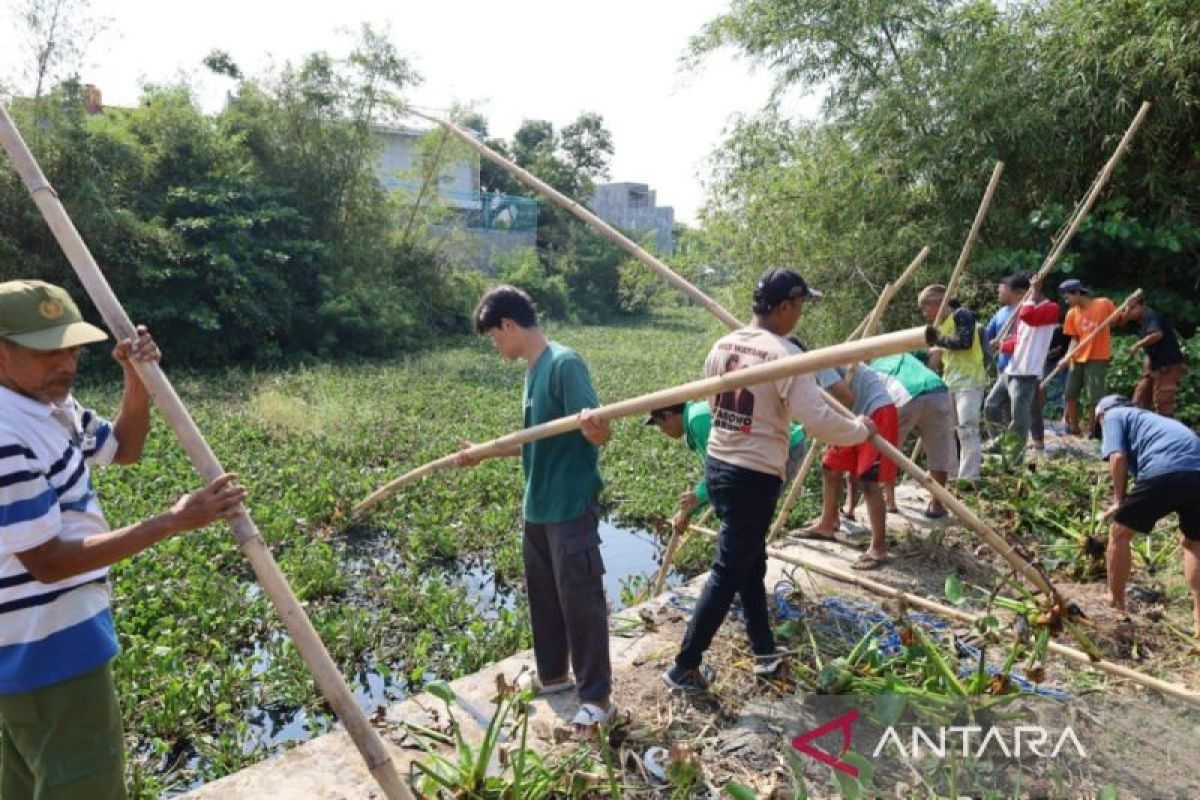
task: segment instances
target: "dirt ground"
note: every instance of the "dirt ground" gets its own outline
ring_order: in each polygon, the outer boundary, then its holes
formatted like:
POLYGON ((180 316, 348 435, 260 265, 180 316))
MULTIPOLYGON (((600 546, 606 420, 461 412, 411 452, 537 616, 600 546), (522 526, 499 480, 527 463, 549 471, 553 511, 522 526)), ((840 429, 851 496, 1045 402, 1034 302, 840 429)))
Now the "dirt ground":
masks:
MULTIPOLYGON (((694 760, 703 776, 689 797, 719 796, 719 788, 732 779, 752 788, 759 797, 793 797, 798 774, 810 797, 842 796, 828 766, 790 754, 789 741, 807 724, 805 708, 786 709, 810 691, 785 675, 772 681, 753 678, 752 662, 741 624, 727 620, 706 659, 718 672, 711 693, 686 697, 669 691, 659 677, 670 664, 687 622, 686 612, 668 603, 643 616, 655 642, 616 677, 614 700, 624 710, 612 740, 624 769, 625 797, 668 797, 671 791, 653 773, 655 747, 672 748, 675 760, 694 760)), ((1065 713, 1087 732, 1091 761, 1085 765, 1060 764, 1067 775, 1041 776, 1015 793, 1027 797, 1096 796, 1110 775, 1125 797, 1200 796, 1200 774, 1193 769, 1200 719, 1177 701, 1166 700, 1135 685, 1051 656, 1046 661, 1045 683, 1062 688, 1076 698, 1065 713)), ((1005 574, 1004 564, 969 531, 956 524, 930 522, 919 514, 925 502, 917 488, 901 486, 898 496, 901 514, 889 514, 890 561, 869 576, 883 583, 942 602, 946 574, 957 573, 964 586, 992 589, 1005 574)), ((1200 656, 1186 637, 1170 630, 1169 622, 1186 631, 1187 618, 1167 614, 1160 599, 1130 594, 1128 617, 1117 616, 1108 605, 1104 582, 1074 583, 1055 580, 1056 587, 1086 613, 1085 631, 1106 658, 1192 689, 1200 689, 1200 656)), ((837 542, 786 541, 789 550, 850 562, 866 544, 865 532, 845 524, 837 542)), ((876 775, 872 790, 894 798, 922 795, 921 774, 910 767, 876 775)), ((879 603, 879 599, 845 585, 810 578, 800 569, 789 575, 804 596, 815 599, 833 594, 879 603)), ((532 729, 546 747, 569 748, 562 726, 543 718, 532 729)), ((1076 647, 1070 637, 1059 635, 1061 643, 1076 647)))

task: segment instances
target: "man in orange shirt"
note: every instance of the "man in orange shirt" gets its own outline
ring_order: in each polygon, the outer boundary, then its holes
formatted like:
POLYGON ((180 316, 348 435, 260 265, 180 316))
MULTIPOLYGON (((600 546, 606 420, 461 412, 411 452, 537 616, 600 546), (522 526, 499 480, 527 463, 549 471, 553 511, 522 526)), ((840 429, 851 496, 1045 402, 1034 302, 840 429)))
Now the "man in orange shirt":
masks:
MULTIPOLYGON (((1095 404, 1105 395, 1108 364, 1111 357, 1111 333, 1106 327, 1087 345, 1081 348, 1072 356, 1065 393, 1065 421, 1069 434, 1080 436, 1079 402, 1081 394, 1086 395, 1087 420, 1083 430, 1092 431, 1095 404)), ((1103 323, 1116 309, 1115 304, 1107 297, 1092 297, 1088 288, 1079 279, 1070 279, 1060 284, 1059 291, 1069 308, 1063 326, 1063 333, 1077 341, 1084 339, 1103 323)))

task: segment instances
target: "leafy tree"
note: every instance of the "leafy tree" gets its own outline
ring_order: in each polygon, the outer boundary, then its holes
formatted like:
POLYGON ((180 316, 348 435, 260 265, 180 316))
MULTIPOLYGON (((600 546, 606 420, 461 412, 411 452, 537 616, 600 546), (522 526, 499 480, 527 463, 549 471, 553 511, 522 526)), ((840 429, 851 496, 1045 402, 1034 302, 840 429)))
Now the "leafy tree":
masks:
POLYGON ((29 59, 25 71, 33 99, 40 99, 50 86, 77 73, 88 49, 97 37, 105 31, 109 20, 91 15, 89 0, 22 0, 15 9, 17 19, 22 29, 24 47, 29 59))
MULTIPOLYGON (((1155 103, 1150 117, 1063 267, 1097 283, 1125 283, 1132 272, 1162 281, 1161 288, 1200 287, 1200 252, 1195 246, 1198 165, 1193 132, 1200 121, 1200 21, 1190 4, 1176 0, 1049 0, 1039 2, 920 0, 902 5, 871 0, 734 0, 728 11, 710 22, 693 40, 688 54, 693 63, 728 45, 773 72, 774 100, 759 116, 739 122, 715 158, 706 237, 714 259, 737 259, 749 272, 790 251, 821 274, 857 276, 863 286, 892 277, 920 241, 934 246, 929 277, 947 277, 995 159, 1007 167, 971 270, 988 284, 1005 270, 1038 264, 1075 199, 1082 196, 1144 98, 1155 103), (823 93, 823 121, 802 125, 785 117, 780 101, 788 92, 815 89, 823 93)), ((1185 317, 1200 321, 1200 306, 1190 303, 1185 317)))
POLYGON ((242 80, 244 76, 240 68, 234 61, 232 57, 227 51, 214 49, 202 60, 202 64, 214 74, 222 75, 237 80, 242 80))
MULTIPOLYGON (((482 279, 447 264, 424 236, 403 236, 404 208, 383 190, 375 172, 378 144, 374 126, 402 107, 402 91, 416 76, 383 35, 365 27, 355 50, 343 61, 318 53, 261 79, 242 76, 226 110, 213 118, 201 112, 186 86, 149 86, 137 107, 87 114, 78 81, 58 83, 42 100, 18 102, 13 110, 46 172, 133 317, 151 324, 175 363, 217 363, 314 355, 385 355, 428 341, 430 331, 464 330, 482 279)), ((0 169, 0 279, 33 275, 74 286, 71 270, 13 173, 0 169)), ((231 76, 240 72, 227 54, 212 53, 205 63, 231 76)))

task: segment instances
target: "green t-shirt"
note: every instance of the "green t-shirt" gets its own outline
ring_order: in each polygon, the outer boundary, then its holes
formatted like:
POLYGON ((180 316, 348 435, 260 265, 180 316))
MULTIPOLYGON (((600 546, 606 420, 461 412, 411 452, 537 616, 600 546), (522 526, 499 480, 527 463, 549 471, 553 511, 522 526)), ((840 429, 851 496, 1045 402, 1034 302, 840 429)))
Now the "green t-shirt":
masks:
POLYGON ((925 394, 946 390, 946 385, 938 375, 923 364, 920 360, 908 353, 904 353, 873 359, 869 364, 875 371, 895 378, 907 391, 911 397, 915 398, 925 394))
MULTIPOLYGON (((576 431, 522 445, 521 456, 525 478, 524 517, 526 521, 540 524, 564 522, 578 518, 596 501, 603 486, 598 467, 598 448, 576 431)), ((586 408, 595 408, 599 405, 586 364, 572 349, 551 341, 526 374, 523 396, 525 428, 575 414, 586 408)))
MULTIPOLYGON (((687 447, 699 456, 702 467, 702 477, 692 491, 704 505, 710 501, 703 473, 707 455, 707 448, 712 425, 711 418, 711 410, 706 401, 693 401, 684 404, 684 433, 687 447)), ((806 441, 803 427, 797 424, 792 424, 788 449, 792 449, 806 441)))

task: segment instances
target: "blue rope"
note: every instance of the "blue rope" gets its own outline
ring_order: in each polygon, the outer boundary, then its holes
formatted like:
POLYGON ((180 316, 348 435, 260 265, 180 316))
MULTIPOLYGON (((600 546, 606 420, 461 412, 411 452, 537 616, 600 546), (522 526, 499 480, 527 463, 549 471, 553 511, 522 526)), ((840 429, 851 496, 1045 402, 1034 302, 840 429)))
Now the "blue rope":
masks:
MULTIPOLYGON (((855 599, 832 597, 822 600, 821 605, 825 612, 823 620, 810 620, 811 627, 851 647, 874 628, 879 650, 886 656, 896 655, 905 647, 900 639, 900 633, 892 617, 873 604, 855 599)), ((1024 693, 1040 695, 1062 701, 1070 700, 1071 695, 1063 690, 1034 683, 1015 670, 1009 673, 1012 684, 1024 693)), ((965 677, 976 672, 981 650, 956 639, 955 643, 960 660, 959 675, 965 677)), ((931 633, 940 634, 948 632, 950 627, 944 619, 925 612, 910 612, 906 619, 931 633)), ((793 609, 780 594, 781 585, 776 584, 776 606, 786 610, 788 619, 803 616, 802 612, 793 609)), ((996 675, 999 668, 986 664, 987 675, 996 675)))
MULTIPOLYGON (((901 652, 904 647, 894 619, 875 604, 853 598, 829 597, 820 602, 825 613, 818 618, 809 618, 810 627, 851 647, 874 628, 880 652, 887 656, 893 656, 901 652)), ((772 593, 776 620, 789 620, 806 618, 806 614, 788 600, 797 591, 790 580, 780 580, 775 585, 772 593)), ((1022 693, 1039 695, 1062 701, 1070 701, 1071 695, 1064 690, 1033 683, 1015 670, 1009 673, 1010 680, 1022 693)), ((956 639, 955 644, 960 661, 959 677, 966 677, 976 672, 980 654, 980 649, 956 639)), ((949 623, 940 617, 927 612, 910 612, 905 619, 934 634, 949 633, 949 623)), ((673 592, 667 600, 670 604, 689 615, 694 611, 696 600, 673 592)), ((989 664, 984 667, 989 676, 997 674, 1000 669, 989 664)), ((740 609, 735 609, 733 615, 737 618, 741 618, 740 609)))

